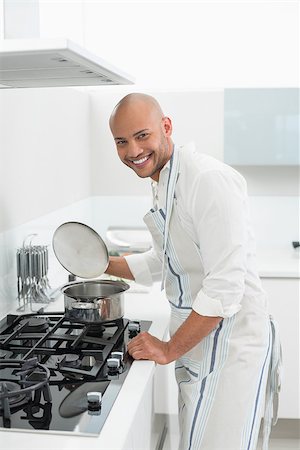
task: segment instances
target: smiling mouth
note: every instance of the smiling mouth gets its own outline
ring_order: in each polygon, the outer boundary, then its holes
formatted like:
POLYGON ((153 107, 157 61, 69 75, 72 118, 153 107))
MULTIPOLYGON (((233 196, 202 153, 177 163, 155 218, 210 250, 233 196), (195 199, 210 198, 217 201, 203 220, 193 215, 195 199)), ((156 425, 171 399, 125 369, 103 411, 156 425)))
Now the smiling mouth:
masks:
POLYGON ((136 166, 142 166, 148 161, 151 156, 151 154, 150 154, 148 155, 147 155, 137 160, 129 160, 136 166))

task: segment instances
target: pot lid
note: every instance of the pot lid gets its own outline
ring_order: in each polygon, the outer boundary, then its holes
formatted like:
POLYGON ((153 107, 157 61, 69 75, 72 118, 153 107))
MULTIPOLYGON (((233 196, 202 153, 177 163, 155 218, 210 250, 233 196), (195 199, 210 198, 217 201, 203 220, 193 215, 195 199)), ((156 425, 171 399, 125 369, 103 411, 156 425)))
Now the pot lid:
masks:
POLYGON ((58 227, 54 233, 52 243, 54 252, 61 265, 72 274, 81 278, 94 278, 103 274, 107 268, 109 258, 107 248, 104 242, 97 232, 85 224, 78 222, 66 222, 58 227))

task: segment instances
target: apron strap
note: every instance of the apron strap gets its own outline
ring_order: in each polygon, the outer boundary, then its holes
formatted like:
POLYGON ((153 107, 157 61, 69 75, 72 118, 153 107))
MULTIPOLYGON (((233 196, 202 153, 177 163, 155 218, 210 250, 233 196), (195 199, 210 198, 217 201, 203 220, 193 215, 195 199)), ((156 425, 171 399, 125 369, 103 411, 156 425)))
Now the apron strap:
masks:
POLYGON ((164 287, 165 276, 166 272, 166 250, 168 238, 169 230, 169 225, 173 207, 173 203, 175 194, 175 189, 178 177, 179 165, 179 155, 178 149, 174 146, 173 152, 170 161, 170 168, 168 182, 167 186, 166 201, 166 213, 164 226, 163 241, 163 247, 162 274, 161 291, 164 287))
POLYGON ((270 364, 267 385, 266 392, 265 407, 263 425, 263 450, 268 450, 268 444, 272 425, 277 424, 278 414, 279 396, 281 385, 281 375, 282 355, 282 351, 278 331, 278 327, 272 316, 270 316, 271 336, 272 342, 270 364))

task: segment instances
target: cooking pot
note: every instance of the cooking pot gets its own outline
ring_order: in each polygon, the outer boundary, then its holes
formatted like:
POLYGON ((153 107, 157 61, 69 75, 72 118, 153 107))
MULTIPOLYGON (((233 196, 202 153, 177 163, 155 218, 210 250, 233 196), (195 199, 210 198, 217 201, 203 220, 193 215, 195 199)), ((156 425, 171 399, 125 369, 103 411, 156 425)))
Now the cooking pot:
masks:
MULTIPOLYGON (((122 318, 124 313, 124 292, 130 287, 124 281, 102 280, 92 280, 77 282, 73 282, 65 285, 60 289, 64 295, 65 317, 69 320, 88 324, 99 323, 116 320, 122 318)), ((57 258, 64 268, 72 274, 81 278, 94 278, 103 274, 107 268, 109 260, 107 248, 104 242, 97 232, 85 224, 78 222, 66 222, 58 227, 53 236, 53 249, 57 258)))
POLYGON ((68 320, 77 322, 90 324, 101 323, 114 320, 121 319, 124 313, 124 293, 130 286, 123 281, 103 280, 88 280, 90 281, 74 282, 66 285, 61 289, 64 296, 65 316, 68 320))

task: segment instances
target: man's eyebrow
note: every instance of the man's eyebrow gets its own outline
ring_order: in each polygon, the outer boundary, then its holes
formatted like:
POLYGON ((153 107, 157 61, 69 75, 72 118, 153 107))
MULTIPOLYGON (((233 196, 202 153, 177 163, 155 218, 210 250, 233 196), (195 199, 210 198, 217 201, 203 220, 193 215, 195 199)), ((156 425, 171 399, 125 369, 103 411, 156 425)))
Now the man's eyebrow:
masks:
POLYGON ((137 135, 146 131, 149 131, 149 129, 145 128, 147 129, 144 129, 140 130, 133 134, 133 137, 137 136, 137 135))
MULTIPOLYGON (((149 131, 149 129, 144 129, 140 130, 134 133, 132 136, 135 137, 141 133, 146 132, 144 131, 149 131)), ((114 140, 123 140, 125 139, 126 141, 126 138, 122 137, 115 137, 114 140)))

